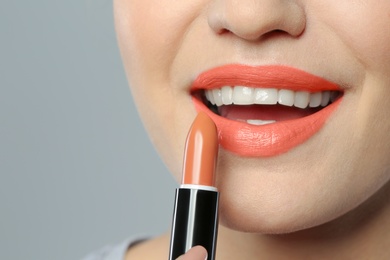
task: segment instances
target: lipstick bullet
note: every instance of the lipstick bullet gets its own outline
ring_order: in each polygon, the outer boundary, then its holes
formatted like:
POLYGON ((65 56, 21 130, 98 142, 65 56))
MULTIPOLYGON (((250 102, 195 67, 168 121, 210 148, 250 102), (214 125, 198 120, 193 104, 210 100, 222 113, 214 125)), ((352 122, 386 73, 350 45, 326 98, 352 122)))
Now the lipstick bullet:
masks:
POLYGON ((201 112, 196 117, 191 127, 187 137, 185 148, 183 168, 182 183, 176 191, 171 237, 169 259, 173 260, 185 253, 191 248, 197 245, 203 246, 208 251, 208 259, 215 260, 215 254, 217 238, 218 216, 218 204, 219 194, 215 186, 215 172, 218 154, 218 136, 216 127, 213 121, 205 113, 201 112))

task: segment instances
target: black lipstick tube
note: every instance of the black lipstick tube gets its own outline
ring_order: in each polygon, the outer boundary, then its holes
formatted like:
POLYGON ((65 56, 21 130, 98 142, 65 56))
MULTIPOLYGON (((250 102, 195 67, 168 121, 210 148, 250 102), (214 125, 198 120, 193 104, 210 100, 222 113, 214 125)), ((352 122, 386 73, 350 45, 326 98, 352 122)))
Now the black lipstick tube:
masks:
POLYGON ((196 185, 183 185, 176 190, 170 247, 169 260, 173 260, 186 253, 191 248, 198 245, 203 246, 207 251, 209 260, 214 260, 217 240, 218 216, 218 205, 219 195, 215 187, 196 185))

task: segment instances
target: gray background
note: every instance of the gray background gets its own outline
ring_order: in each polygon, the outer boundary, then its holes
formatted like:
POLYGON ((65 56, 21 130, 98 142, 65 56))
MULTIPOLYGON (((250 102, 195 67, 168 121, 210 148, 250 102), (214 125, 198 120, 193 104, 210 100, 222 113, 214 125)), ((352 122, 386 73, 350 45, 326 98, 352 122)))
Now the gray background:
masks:
POLYGON ((79 259, 86 254, 105 245, 118 243, 132 234, 138 233, 156 235, 168 229, 170 225, 175 183, 153 149, 144 131, 133 104, 121 63, 114 33, 111 0, 41 0, 37 1, 1 0, 0 5, 0 253, 0 259, 79 259))

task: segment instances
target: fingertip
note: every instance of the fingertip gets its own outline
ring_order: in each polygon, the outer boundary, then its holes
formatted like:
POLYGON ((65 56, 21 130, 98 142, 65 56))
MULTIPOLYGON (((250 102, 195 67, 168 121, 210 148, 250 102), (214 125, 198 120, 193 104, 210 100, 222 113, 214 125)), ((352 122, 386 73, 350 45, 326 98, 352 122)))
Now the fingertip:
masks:
POLYGON ((198 246, 200 245, 193 247, 192 249, 197 252, 195 253, 200 256, 199 257, 199 258, 207 260, 208 256, 207 250, 202 246, 198 246))
POLYGON ((195 246, 186 252, 187 253, 183 255, 176 259, 179 260, 187 260, 185 259, 192 260, 207 260, 208 256, 207 250, 202 246, 198 246, 195 246))

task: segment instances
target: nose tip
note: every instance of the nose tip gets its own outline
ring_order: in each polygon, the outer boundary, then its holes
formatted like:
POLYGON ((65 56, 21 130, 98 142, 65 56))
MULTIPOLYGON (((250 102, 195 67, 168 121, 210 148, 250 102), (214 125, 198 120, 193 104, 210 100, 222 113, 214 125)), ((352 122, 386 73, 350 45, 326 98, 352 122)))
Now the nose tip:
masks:
POLYGON ((243 39, 252 41, 272 32, 283 33, 292 37, 296 37, 302 34, 306 26, 306 18, 304 9, 294 1, 278 0, 215 0, 212 4, 209 10, 208 17, 208 24, 213 31, 218 34, 229 32, 243 39))

